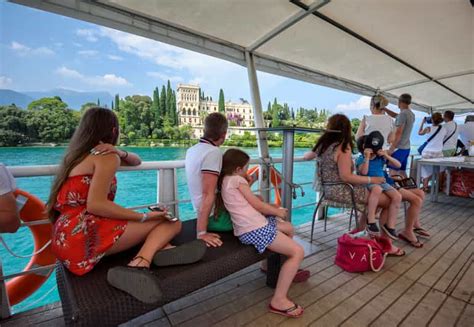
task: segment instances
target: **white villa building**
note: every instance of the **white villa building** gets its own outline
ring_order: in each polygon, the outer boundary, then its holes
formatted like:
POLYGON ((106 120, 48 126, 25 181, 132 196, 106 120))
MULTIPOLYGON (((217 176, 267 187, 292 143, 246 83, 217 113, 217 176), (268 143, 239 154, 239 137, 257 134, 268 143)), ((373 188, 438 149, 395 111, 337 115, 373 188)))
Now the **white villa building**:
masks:
MULTIPOLYGON (((200 98, 200 85, 178 84, 176 100, 177 101, 178 121, 179 125, 191 125, 193 128, 193 137, 198 138, 203 135, 203 121, 207 114, 218 111, 218 102, 200 98)), ((236 134, 241 135, 245 132, 245 130, 254 126, 253 107, 246 101, 240 101, 239 103, 225 102, 225 114, 229 120, 229 126, 228 135, 236 134)), ((249 131, 253 134, 255 132, 249 131)))

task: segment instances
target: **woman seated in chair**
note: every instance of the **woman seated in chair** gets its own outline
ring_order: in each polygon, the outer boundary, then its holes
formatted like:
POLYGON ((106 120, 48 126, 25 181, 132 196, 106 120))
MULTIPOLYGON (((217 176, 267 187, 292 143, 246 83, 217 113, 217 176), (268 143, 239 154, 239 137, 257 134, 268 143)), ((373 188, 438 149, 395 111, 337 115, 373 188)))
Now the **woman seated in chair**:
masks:
MULTIPOLYGON (((402 197, 402 201, 409 203, 406 213, 404 229, 399 233, 399 237, 410 245, 417 248, 422 247, 423 243, 419 241, 418 237, 429 238, 430 234, 426 230, 421 227, 420 219, 420 215, 425 196, 425 194, 421 189, 415 188, 408 189, 399 187, 398 191, 402 197)), ((384 109, 388 105, 388 101, 383 95, 376 95, 371 98, 370 106, 370 110, 372 114, 363 118, 356 134, 356 139, 375 131, 381 132, 384 137, 385 142, 383 148, 388 149, 393 139, 393 130, 394 126, 393 119, 384 113, 384 109)), ((392 178, 387 178, 388 183, 393 184, 392 178)), ((361 227, 364 228, 366 221, 362 221, 361 227)))
MULTIPOLYGON (((369 183, 369 178, 365 176, 359 176, 353 173, 354 170, 352 158, 352 151, 353 147, 351 123, 345 115, 337 114, 330 117, 327 124, 327 131, 325 131, 311 151, 305 154, 305 159, 310 160, 318 157, 321 162, 321 176, 325 183, 330 182, 344 182, 352 184, 354 188, 354 194, 357 210, 361 212, 365 212, 368 198, 368 193, 365 185, 369 183)), ((326 199, 337 202, 350 203, 352 195, 349 187, 341 184, 339 185, 323 186, 326 199)), ((380 224, 386 224, 388 217, 389 198, 384 194, 381 194, 378 204, 382 211, 380 217, 380 224)), ((402 256, 405 254, 403 250, 392 245, 389 255, 398 256, 402 256)), ((372 177, 370 183, 381 183, 385 182, 385 178, 381 177, 372 177)), ((360 219, 364 223, 365 216, 360 219)))

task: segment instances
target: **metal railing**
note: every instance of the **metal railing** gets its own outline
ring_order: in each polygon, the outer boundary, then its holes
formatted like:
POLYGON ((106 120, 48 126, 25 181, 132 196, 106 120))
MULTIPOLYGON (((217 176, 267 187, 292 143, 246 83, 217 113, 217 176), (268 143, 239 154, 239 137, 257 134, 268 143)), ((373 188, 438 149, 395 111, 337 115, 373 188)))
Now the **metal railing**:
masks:
MULTIPOLYGON (((159 204, 167 206, 174 216, 180 218, 179 204, 186 203, 190 203, 191 199, 179 199, 178 196, 177 170, 185 167, 185 160, 176 160, 172 161, 152 161, 144 162, 138 166, 120 166, 117 171, 127 172, 146 171, 153 170, 157 172, 157 192, 156 203, 152 203, 138 206, 128 207, 129 209, 136 210, 144 209, 151 205, 159 204)), ((5 318, 11 315, 11 310, 6 291, 6 280, 27 274, 48 272, 54 268, 54 265, 34 268, 27 270, 12 273, 7 275, 3 275, 2 264, 0 259, 0 290, 2 293, 2 299, 1 318, 5 318)), ((49 176, 55 175, 59 166, 57 165, 43 165, 41 166, 11 166, 7 167, 14 177, 26 177, 49 176)), ((46 219, 29 222, 22 222, 20 226, 21 228, 51 223, 46 219)), ((314 201, 291 207, 292 210, 314 205, 318 202, 314 201)), ((273 187, 263 188, 260 183, 255 193, 270 192, 273 187)), ((249 164, 269 165, 262 159, 251 159, 249 164)), ((271 165, 282 163, 282 158, 271 158, 271 165)), ((303 157, 295 157, 294 162, 304 162, 303 157)), ((306 182, 295 185, 301 186, 312 185, 312 182, 306 182)), ((284 181, 286 176, 283 176, 284 181)))

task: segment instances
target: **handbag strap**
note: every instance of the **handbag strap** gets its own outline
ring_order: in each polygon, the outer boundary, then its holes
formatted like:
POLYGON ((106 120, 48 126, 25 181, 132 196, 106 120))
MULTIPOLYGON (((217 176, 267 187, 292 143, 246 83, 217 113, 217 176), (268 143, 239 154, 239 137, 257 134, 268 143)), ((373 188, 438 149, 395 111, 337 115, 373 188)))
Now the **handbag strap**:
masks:
POLYGON ((387 253, 384 253, 382 256, 382 261, 379 267, 377 268, 374 267, 372 258, 373 254, 372 246, 369 244, 367 244, 367 245, 369 249, 369 254, 370 258, 369 263, 370 261, 370 266, 373 272, 379 272, 383 267, 385 262, 386 256, 387 258, 387 253))
POLYGON ((457 125, 454 121, 455 127, 455 128, 453 132, 443 141, 443 145, 456 133, 457 129, 457 125))
POLYGON ((427 145, 437 134, 438 134, 442 127, 441 125, 440 125, 433 135, 430 136, 426 142, 427 145))

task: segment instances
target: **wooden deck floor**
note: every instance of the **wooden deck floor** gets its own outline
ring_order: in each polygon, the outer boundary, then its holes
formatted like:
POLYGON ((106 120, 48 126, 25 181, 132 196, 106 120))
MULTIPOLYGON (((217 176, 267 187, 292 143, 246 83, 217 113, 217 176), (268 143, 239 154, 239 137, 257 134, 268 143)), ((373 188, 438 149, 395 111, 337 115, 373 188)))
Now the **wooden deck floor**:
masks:
MULTIPOLYGON (((328 220, 327 232, 323 232, 323 222, 317 222, 312 250, 316 252, 305 259, 303 266, 313 274, 307 282, 293 285, 289 294, 296 302, 305 307, 304 316, 298 319, 289 319, 268 313, 266 308, 273 291, 265 286, 265 279, 258 266, 254 265, 187 296, 125 325, 134 326, 242 326, 384 326, 472 326, 474 319, 474 203, 472 199, 440 197, 440 203, 425 202, 421 217, 422 224, 433 235, 421 249, 415 249, 398 242, 406 251, 406 256, 399 258, 388 258, 385 267, 378 273, 351 274, 343 271, 334 264, 337 238, 348 229, 348 219, 341 216, 328 220)), ((3 326, 22 326, 33 324, 43 326, 64 325, 60 304, 53 304, 46 307, 23 313, 0 323, 3 326)), ((298 236, 309 240, 310 224, 298 227, 298 236)), ((402 213, 399 218, 399 229, 403 224, 402 213)))

